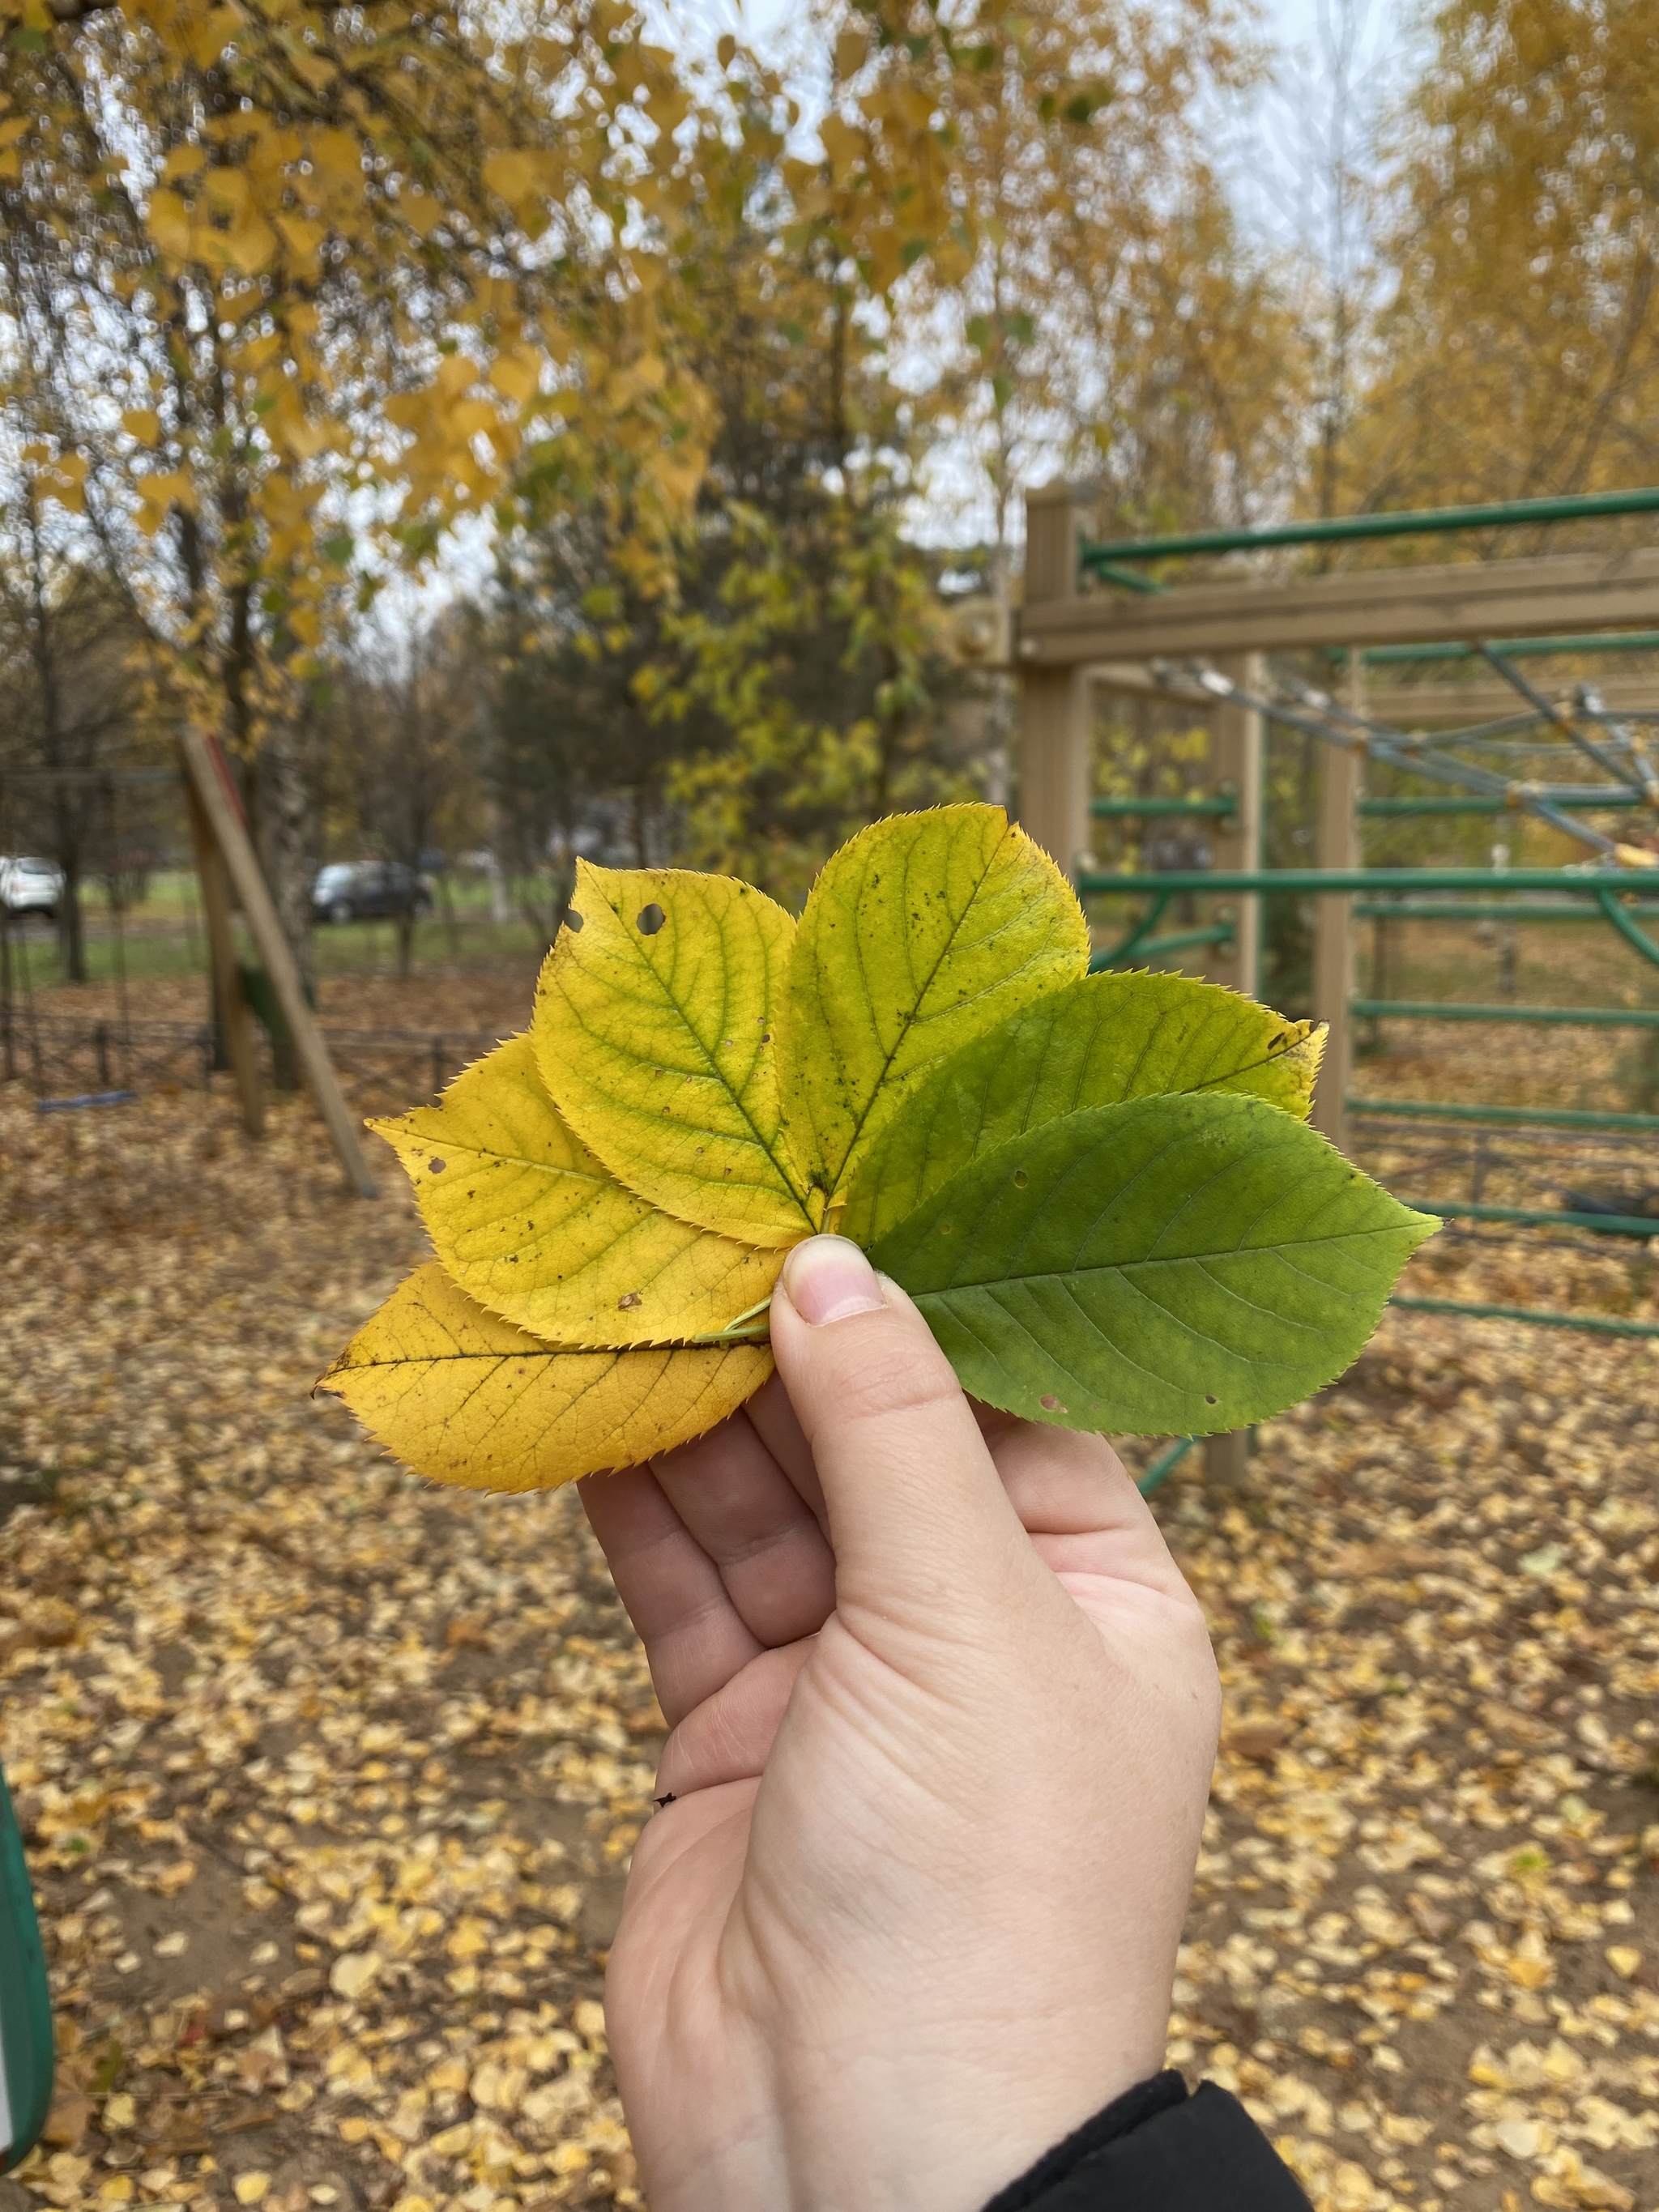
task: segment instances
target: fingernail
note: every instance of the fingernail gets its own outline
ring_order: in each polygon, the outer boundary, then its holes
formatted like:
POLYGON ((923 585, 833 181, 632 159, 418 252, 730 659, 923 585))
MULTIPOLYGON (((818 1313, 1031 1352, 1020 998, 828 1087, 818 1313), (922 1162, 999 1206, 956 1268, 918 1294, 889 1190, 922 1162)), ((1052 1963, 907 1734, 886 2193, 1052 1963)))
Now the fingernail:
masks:
POLYGON ((791 1248, 782 1270, 782 1285, 792 1304, 807 1322, 821 1326, 854 1315, 882 1309, 885 1304, 878 1278, 861 1249, 848 1239, 821 1234, 791 1248))

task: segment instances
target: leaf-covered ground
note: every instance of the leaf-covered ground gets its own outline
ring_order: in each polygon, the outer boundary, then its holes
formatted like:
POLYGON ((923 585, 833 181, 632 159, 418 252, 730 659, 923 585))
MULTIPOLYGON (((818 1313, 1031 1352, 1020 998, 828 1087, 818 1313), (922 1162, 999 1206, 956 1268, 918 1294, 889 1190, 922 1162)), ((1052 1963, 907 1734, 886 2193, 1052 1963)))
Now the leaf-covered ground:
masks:
MULTIPOLYGON (((38 1117, 14 1085, 0 1092, 0 1245, 7 1355, 0 1376, 0 1741, 40 1886, 64 2059, 51 2138, 0 2205, 464 2209, 640 2203, 596 2002, 629 1850, 648 1805, 661 1725, 642 1664, 572 1500, 492 1500, 429 1489, 390 1466, 309 1382, 422 1248, 394 1167, 374 1206, 346 1198, 312 1115, 284 1105, 264 1146, 245 1146, 224 1098, 185 1093, 105 1114, 38 1117)), ((1178 1989, 1176 2058, 1239 2087, 1301 2171, 1322 2212, 1516 2212, 1529 2203, 1659 2212, 1659 1360, 1656 1346, 1397 1315, 1340 1387, 1263 1431, 1243 1492, 1207 1491, 1196 1452, 1160 1495, 1158 1509, 1213 1620, 1229 1695, 1228 1729, 1178 1989)), ((1630 1249, 1583 1261, 1546 1244, 1437 1244, 1417 1264, 1422 1293, 1654 1309, 1653 1267, 1630 1249)))

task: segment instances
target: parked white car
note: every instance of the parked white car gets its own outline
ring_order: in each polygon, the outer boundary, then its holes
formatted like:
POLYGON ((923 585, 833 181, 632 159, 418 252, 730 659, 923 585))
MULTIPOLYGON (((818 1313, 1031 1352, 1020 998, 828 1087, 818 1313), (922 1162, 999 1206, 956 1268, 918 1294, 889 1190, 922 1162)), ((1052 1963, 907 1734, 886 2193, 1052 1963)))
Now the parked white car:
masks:
POLYGON ((51 920, 55 917, 64 892, 65 879, 62 870, 51 861, 38 858, 0 856, 0 904, 13 915, 39 915, 51 920))

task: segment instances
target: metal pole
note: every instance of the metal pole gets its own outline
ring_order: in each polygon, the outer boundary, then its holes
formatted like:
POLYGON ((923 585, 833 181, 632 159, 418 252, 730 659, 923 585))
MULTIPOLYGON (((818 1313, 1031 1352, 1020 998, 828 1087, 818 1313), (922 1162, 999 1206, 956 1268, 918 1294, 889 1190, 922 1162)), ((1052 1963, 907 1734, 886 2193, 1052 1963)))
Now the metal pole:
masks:
POLYGON ((1139 539, 1085 543, 1080 554, 1085 565, 1097 570, 1119 563, 1297 545, 1364 541, 1659 512, 1659 486, 1623 491, 1323 519, 1256 528, 1200 532, 1139 539))

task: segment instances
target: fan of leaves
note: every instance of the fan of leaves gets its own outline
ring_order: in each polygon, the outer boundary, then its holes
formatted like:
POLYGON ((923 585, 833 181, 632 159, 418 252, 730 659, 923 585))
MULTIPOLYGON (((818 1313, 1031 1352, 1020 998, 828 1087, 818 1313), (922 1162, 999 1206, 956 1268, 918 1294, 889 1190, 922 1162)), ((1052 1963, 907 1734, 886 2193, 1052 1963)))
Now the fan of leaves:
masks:
POLYGON ((788 1247, 826 1228, 854 1238, 915 1298, 971 1394, 1030 1419, 1116 1433, 1204 1433, 1262 1419, 1332 1379, 1358 1354, 1405 1260, 1436 1224, 1391 1199, 1304 1125, 1323 1035, 1220 988, 1166 975, 1090 975, 1088 927, 1073 890, 1047 857, 995 807, 966 805, 884 820, 843 846, 819 874, 799 921, 744 882, 687 872, 580 870, 574 905, 543 969, 532 1027, 461 1073, 437 1105, 377 1125, 410 1174, 438 1256, 403 1284, 323 1378, 395 1453, 433 1477, 486 1489, 536 1488, 635 1462, 700 1434, 739 1407, 771 1371, 765 1309, 788 1247))

